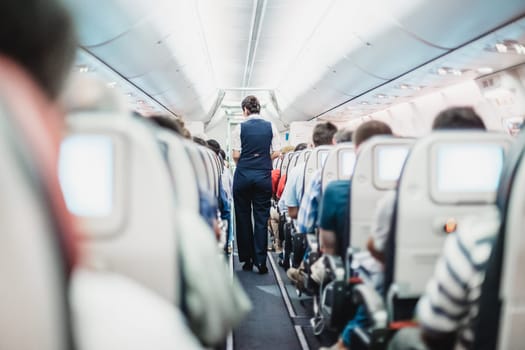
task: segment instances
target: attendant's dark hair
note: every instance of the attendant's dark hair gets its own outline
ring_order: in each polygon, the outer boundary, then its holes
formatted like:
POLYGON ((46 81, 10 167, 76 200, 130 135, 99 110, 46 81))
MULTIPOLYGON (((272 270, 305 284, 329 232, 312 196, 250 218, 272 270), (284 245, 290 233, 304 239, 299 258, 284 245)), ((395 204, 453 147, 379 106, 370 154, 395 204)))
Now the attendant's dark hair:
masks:
POLYGON ((373 136, 380 135, 392 135, 392 131, 390 127, 386 123, 379 121, 375 120, 371 120, 360 125, 356 130, 353 136, 353 140, 356 147, 360 146, 360 144, 369 139, 373 136))
POLYGON ((226 161, 226 154, 224 150, 222 149, 219 150, 219 154, 224 162, 225 159, 226 161))
POLYGON ((260 113, 261 106, 258 100, 255 96, 251 95, 244 98, 241 104, 243 111, 246 109, 248 111, 248 115, 252 114, 256 114, 260 113))
POLYGON ((473 129, 486 130, 485 124, 479 115, 475 112, 473 108, 469 107, 453 107, 444 110, 439 113, 434 120, 432 127, 433 130, 467 129, 473 129))
POLYGON ((0 5, 0 54, 10 57, 28 71, 50 99, 54 99, 58 96, 71 69, 77 47, 77 42, 72 19, 60 0, 1 0, 0 5))
POLYGON ((308 147, 307 144, 308 143, 300 143, 295 147, 294 151, 297 152, 295 151, 300 151, 306 149, 308 147))
POLYGON ((314 146, 329 145, 333 143, 333 137, 337 131, 337 127, 333 123, 329 122, 320 123, 315 126, 313 132, 312 139, 314 146))
POLYGON ((174 118, 166 117, 168 116, 158 115, 154 115, 147 118, 152 121, 161 127, 165 128, 174 132, 182 136, 183 134, 183 130, 174 118))

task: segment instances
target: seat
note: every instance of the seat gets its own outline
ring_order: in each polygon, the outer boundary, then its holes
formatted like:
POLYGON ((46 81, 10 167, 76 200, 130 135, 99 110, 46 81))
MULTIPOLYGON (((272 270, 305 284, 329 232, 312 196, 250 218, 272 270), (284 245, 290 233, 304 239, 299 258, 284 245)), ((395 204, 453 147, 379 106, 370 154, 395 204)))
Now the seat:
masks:
POLYGON ((159 142, 165 145, 166 151, 166 159, 172 176, 172 180, 175 187, 175 194, 178 204, 190 209, 198 213, 199 211, 199 194, 196 179, 197 177, 190 159, 184 148, 184 144, 182 139, 173 133, 159 128, 156 132, 156 136, 159 142))
POLYGON ((65 208, 56 173, 60 130, 60 115, 25 71, 9 59, 0 55, 0 161, 2 168, 0 175, 0 188, 2 192, 0 216, 2 231, 0 238, 0 295, 0 307, 3 311, 0 315, 0 349, 24 349, 62 350, 71 349, 73 345, 73 333, 71 327, 71 318, 67 297, 70 274, 76 261, 75 237, 76 233, 72 217, 65 208))
POLYGON ((82 241, 85 252, 85 265, 96 269, 121 274, 149 288, 173 304, 178 305, 180 296, 178 283, 180 279, 177 255, 176 222, 174 214, 175 202, 172 183, 152 126, 145 120, 131 118, 126 114, 118 114, 99 112, 80 112, 67 117, 68 133, 61 146, 60 173, 61 183, 69 209, 75 214, 85 229, 86 234, 82 241))
POLYGON ((363 302, 371 320, 376 320, 367 330, 357 329, 355 333, 360 343, 366 344, 366 347, 384 345, 393 331, 389 325, 393 322, 411 320, 416 302, 423 292, 428 280, 431 276, 447 235, 453 234, 465 219, 480 218, 491 216, 496 213, 495 198, 497 186, 506 153, 511 143, 509 136, 503 134, 469 131, 464 132, 455 131, 451 132, 435 132, 415 143, 406 160, 399 183, 396 206, 391 230, 387 243, 384 283, 385 298, 378 298, 378 294, 370 285, 362 284, 354 290, 356 299, 363 302), (373 306, 366 301, 374 302, 373 306))
POLYGON ((517 349, 523 346, 523 325, 525 314, 523 307, 525 303, 524 285, 525 281, 521 269, 524 265, 525 247, 523 236, 525 202, 523 195, 525 187, 525 163, 523 158, 525 150, 525 134, 521 132, 511 150, 499 185, 497 202, 502 220, 486 270, 485 279, 482 284, 479 302, 479 312, 475 329, 475 338, 474 348, 483 350, 502 349, 517 349))
POLYGON ((336 180, 349 180, 353 173, 356 157, 353 145, 350 143, 341 143, 343 144, 336 145, 329 153, 324 164, 322 174, 322 188, 323 192, 329 182, 336 180))
POLYGON ((328 145, 322 145, 324 146, 319 146, 311 150, 306 161, 304 180, 304 186, 308 186, 311 181, 317 170, 322 168, 328 154, 333 147, 334 146, 328 145))
POLYGON ((366 244, 372 228, 374 212, 378 201, 387 191, 395 189, 407 154, 415 140, 411 139, 388 137, 390 136, 375 136, 361 145, 356 162, 352 180, 351 192, 350 221, 350 246, 361 250, 366 248, 366 244))

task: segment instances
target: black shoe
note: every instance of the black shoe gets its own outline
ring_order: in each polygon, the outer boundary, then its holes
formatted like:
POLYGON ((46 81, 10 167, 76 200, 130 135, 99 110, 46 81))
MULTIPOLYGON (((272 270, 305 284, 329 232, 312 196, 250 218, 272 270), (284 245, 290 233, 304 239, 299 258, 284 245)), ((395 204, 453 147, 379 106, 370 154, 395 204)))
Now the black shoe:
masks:
POLYGON ((252 271, 253 269, 253 263, 251 262, 245 262, 243 266, 242 267, 243 270, 246 271, 252 271))
POLYGON ((278 262, 279 266, 283 267, 283 268, 286 272, 290 267, 289 263, 284 262, 283 260, 279 260, 278 262))
POLYGON ((257 269, 258 269, 258 273, 262 275, 262 274, 266 274, 268 273, 268 269, 266 265, 264 263, 264 265, 262 264, 258 264, 260 265, 256 265, 257 269))

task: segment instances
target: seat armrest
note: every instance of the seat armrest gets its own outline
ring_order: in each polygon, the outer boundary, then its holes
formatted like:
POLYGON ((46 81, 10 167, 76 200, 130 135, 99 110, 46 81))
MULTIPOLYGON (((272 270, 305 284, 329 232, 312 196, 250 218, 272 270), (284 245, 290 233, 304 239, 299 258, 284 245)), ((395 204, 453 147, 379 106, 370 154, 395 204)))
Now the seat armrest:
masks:
POLYGON ((342 259, 338 256, 331 255, 327 254, 325 254, 324 263, 325 261, 325 266, 329 269, 331 273, 334 278, 333 279, 337 281, 341 281, 345 280, 345 272, 344 265, 342 259))
POLYGON ((354 302, 362 304, 367 312, 369 319, 371 322, 371 329, 383 329, 387 327, 388 321, 388 315, 386 307, 382 297, 374 288, 366 284, 360 284, 355 286, 353 292, 353 296, 354 302))
POLYGON ((307 244, 310 249, 310 251, 317 252, 319 249, 319 244, 317 238, 315 234, 306 234, 306 236, 307 244))

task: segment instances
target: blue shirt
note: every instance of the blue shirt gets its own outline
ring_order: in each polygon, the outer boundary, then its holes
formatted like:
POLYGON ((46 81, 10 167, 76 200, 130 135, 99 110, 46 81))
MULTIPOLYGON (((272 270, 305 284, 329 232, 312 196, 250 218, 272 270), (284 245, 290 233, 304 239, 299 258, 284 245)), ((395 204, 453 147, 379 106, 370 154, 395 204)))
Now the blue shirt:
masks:
POLYGON ((305 185, 305 192, 302 198, 298 213, 297 221, 298 231, 300 233, 313 233, 317 225, 319 206, 321 198, 321 178, 322 172, 320 168, 315 174, 309 185, 305 185))

